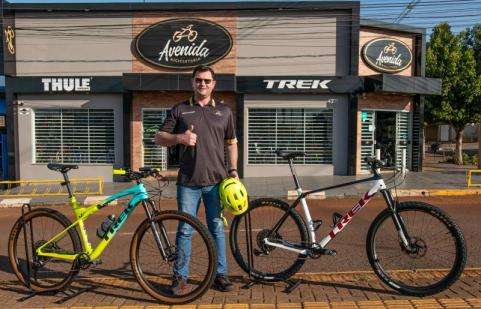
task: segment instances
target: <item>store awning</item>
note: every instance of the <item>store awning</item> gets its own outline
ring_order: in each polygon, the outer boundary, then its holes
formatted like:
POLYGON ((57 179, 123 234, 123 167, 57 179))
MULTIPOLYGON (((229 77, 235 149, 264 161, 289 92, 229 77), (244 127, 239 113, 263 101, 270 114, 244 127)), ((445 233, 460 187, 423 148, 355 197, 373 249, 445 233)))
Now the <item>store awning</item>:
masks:
POLYGON ((403 94, 436 95, 441 95, 441 86, 442 84, 441 79, 415 76, 405 76, 386 74, 380 74, 378 75, 368 76, 364 77, 364 91, 369 92, 399 93, 403 94))
MULTIPOLYGON (((179 74, 149 73, 127 73, 123 75, 123 85, 126 90, 137 91, 192 91, 192 86, 191 82, 192 74, 179 74)), ((235 80, 234 75, 228 74, 216 74, 216 91, 235 91, 235 80)))

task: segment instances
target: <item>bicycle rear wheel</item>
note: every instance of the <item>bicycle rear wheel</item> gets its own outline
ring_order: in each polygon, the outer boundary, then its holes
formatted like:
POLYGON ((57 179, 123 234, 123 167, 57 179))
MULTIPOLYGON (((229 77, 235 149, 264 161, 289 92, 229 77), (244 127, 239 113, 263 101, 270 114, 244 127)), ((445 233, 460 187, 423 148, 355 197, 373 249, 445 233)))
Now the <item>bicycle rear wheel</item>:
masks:
POLYGON ((212 284, 217 266, 217 256, 213 240, 205 226, 196 218, 188 214, 175 211, 164 211, 155 216, 154 223, 167 256, 163 257, 155 240, 148 218, 137 229, 132 240, 130 252, 130 257, 132 269, 137 280, 143 289, 153 297, 162 302, 169 304, 180 304, 190 302, 202 296, 212 284), (191 251, 189 255, 176 247, 176 236, 179 226, 192 229, 191 251), (175 278, 174 273, 174 268, 178 268, 182 265, 189 265, 189 276, 186 284, 181 290, 174 294, 171 293, 170 288, 175 278))
MULTIPOLYGON (((250 272, 252 276, 265 281, 277 281, 284 280, 292 276, 303 266, 306 257, 292 251, 266 245, 264 240, 275 225, 288 210, 289 205, 283 201, 269 198, 262 198, 250 202, 248 211, 251 217, 251 223, 253 248, 253 259, 250 272)), ((270 241, 285 241, 298 246, 307 246, 309 239, 306 226, 297 211, 292 208, 286 220, 277 232, 270 236, 270 241)), ((247 273, 249 273, 246 232, 245 228, 246 212, 242 215, 236 216, 232 222, 230 233, 230 242, 231 250, 236 261, 241 268, 247 273)))
MULTIPOLYGON (((70 225, 72 224, 64 215, 55 210, 45 208, 43 209, 36 209, 25 214, 25 223, 22 217, 17 220, 11 231, 8 243, 8 251, 10 263, 14 273, 21 282, 26 285, 29 283, 32 290, 38 292, 54 291, 64 289, 79 271, 79 267, 77 262, 51 257, 44 257, 36 255, 35 250, 40 246, 44 244, 70 225), (28 272, 25 247, 26 243, 28 246, 28 261, 30 273, 30 280, 28 283, 28 272), (28 240, 25 243, 25 234, 28 240)), ((72 254, 82 252, 82 248, 79 235, 75 229, 71 228, 61 238, 45 247, 42 251, 52 253, 72 254)))
POLYGON ((390 210, 386 209, 377 216, 371 225, 367 238, 367 254, 371 265, 379 278, 392 288, 403 294, 419 296, 432 295, 448 288, 458 279, 464 268, 466 261, 466 246, 463 235, 456 223, 447 214, 437 207, 422 202, 403 202, 398 205, 397 209, 398 215, 406 229, 409 239, 415 250, 408 252, 402 244, 392 218, 390 210))

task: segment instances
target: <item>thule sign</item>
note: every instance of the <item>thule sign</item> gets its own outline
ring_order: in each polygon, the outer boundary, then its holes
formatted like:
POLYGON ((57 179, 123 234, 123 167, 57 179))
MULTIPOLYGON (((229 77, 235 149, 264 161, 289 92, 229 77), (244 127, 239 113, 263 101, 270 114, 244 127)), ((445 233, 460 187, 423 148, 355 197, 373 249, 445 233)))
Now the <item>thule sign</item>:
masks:
POLYGON ((266 89, 329 89, 328 84, 332 80, 328 80, 298 79, 284 79, 280 80, 274 79, 267 79, 262 81, 266 84, 266 89))
POLYGON ((43 84, 43 88, 44 92, 86 92, 90 91, 90 86, 91 78, 42 78, 41 81, 43 84))

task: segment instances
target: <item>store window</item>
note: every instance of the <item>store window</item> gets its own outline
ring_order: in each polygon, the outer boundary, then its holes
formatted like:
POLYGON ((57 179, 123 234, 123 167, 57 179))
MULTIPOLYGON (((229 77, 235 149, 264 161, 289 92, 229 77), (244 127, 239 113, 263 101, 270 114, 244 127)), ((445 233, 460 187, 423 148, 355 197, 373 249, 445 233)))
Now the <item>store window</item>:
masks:
POLYGON ((34 112, 34 163, 46 163, 55 162, 59 163, 92 164, 112 164, 115 162, 114 113, 112 109, 36 109, 34 112))
POLYGON ((274 151, 280 149, 291 151, 301 151, 307 153, 306 157, 299 158, 295 160, 296 164, 332 164, 332 158, 333 112, 331 108, 248 108, 248 164, 278 164, 287 163, 282 158, 278 158, 274 151))
POLYGON ((142 109, 143 143, 143 166, 160 167, 163 171, 170 167, 178 167, 178 147, 162 147, 155 144, 155 135, 161 125, 170 111, 170 109, 164 108, 148 108, 142 109))

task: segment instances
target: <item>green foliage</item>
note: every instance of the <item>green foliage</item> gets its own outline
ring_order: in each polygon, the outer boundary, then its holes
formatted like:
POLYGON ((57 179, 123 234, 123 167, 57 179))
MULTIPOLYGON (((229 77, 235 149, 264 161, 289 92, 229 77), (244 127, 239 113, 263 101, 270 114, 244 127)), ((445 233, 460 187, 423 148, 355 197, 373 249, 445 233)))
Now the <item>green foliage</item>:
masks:
POLYGON ((476 154, 472 156, 471 159, 471 164, 475 166, 478 166, 479 159, 478 154, 477 156, 476 154))
POLYGON ((463 160, 463 164, 466 165, 470 163, 470 158, 468 154, 464 152, 463 151, 463 156, 462 154, 463 160))
POLYGON ((477 66, 481 67, 481 59, 477 61, 476 55, 481 53, 481 27, 477 26, 467 30, 456 36, 451 31, 450 26, 446 23, 441 23, 434 28, 426 53, 426 73, 428 77, 442 78, 442 96, 426 97, 425 116, 427 123, 445 123, 450 124, 457 130, 462 130, 466 124, 478 122, 481 118, 481 107, 479 103, 481 99, 481 75, 477 70, 477 66))

